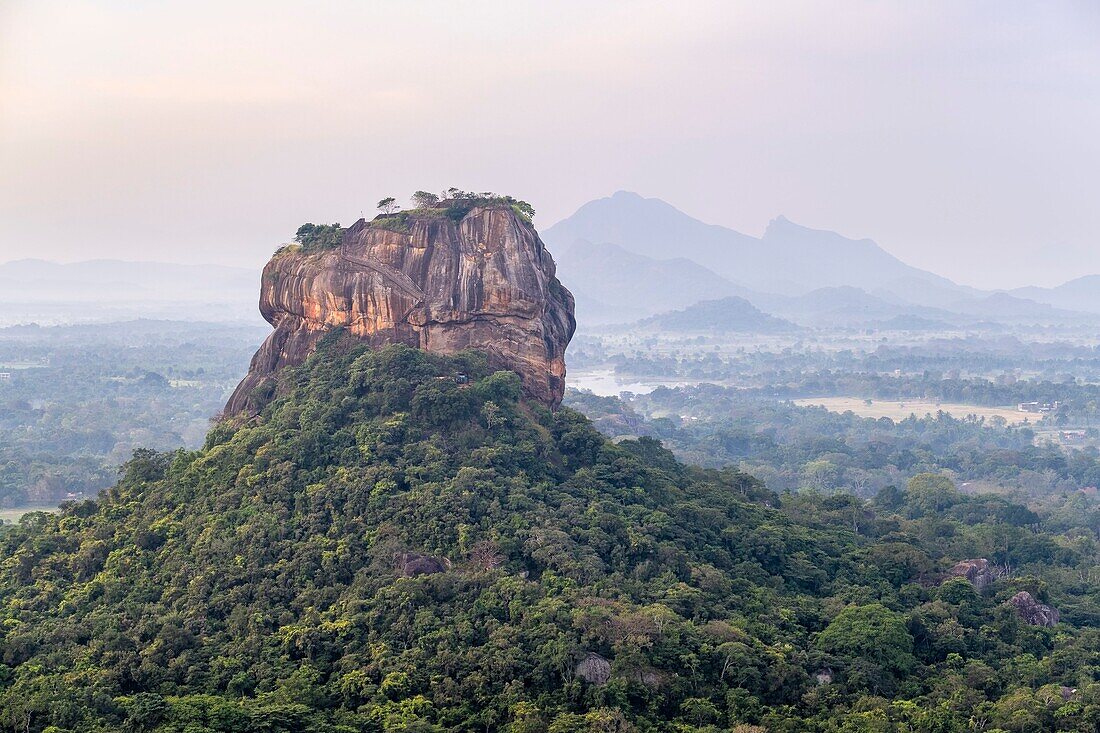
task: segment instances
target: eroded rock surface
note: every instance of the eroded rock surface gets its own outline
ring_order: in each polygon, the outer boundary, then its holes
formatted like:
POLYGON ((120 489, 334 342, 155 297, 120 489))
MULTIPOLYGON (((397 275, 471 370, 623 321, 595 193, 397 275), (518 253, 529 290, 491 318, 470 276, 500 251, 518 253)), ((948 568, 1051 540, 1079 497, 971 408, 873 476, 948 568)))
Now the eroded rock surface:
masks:
POLYGON ((488 353, 492 366, 518 372, 526 396, 553 407, 561 402, 565 384, 565 351, 575 329, 573 296, 557 281, 555 264, 532 225, 507 206, 474 207, 459 222, 442 215, 408 215, 397 230, 391 224, 361 220, 347 230, 337 248, 312 252, 289 246, 275 255, 262 272, 260 313, 276 328, 253 358, 249 372, 227 403, 226 415, 256 414, 271 397, 273 378, 282 368, 303 363, 326 333, 339 328, 375 346, 399 343, 448 355, 471 347, 488 353))
POLYGON ((950 576, 962 577, 969 581, 980 592, 994 583, 995 576, 988 560, 983 558, 963 560, 959 562, 950 569, 950 576))
POLYGON ((599 686, 605 685, 610 678, 612 668, 610 662, 595 652, 589 652, 577 665, 575 669, 576 676, 591 684, 599 686))
POLYGON ((1042 604, 1027 591, 1020 591, 1011 598, 1007 603, 1014 607, 1021 619, 1030 625, 1051 627, 1059 622, 1060 614, 1058 610, 1048 605, 1042 604))

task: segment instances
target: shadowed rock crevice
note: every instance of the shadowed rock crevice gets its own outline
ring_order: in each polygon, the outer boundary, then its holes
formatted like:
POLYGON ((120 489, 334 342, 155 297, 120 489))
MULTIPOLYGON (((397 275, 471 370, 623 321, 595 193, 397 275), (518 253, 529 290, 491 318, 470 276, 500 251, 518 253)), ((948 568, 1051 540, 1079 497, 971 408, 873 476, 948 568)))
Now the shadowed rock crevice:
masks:
POLYGON ((281 249, 262 271, 260 313, 276 328, 254 356, 249 372, 226 404, 227 416, 258 413, 274 393, 274 376, 283 368, 302 364, 325 334, 339 328, 375 347, 399 343, 447 355, 470 348, 484 351, 495 368, 512 370, 520 375, 526 397, 555 408, 563 397, 565 382, 565 351, 575 329, 573 296, 557 281, 555 264, 532 225, 508 206, 474 207, 458 222, 430 211, 404 215, 400 232, 380 222, 361 220, 347 230, 336 248, 310 252, 294 246, 281 249))

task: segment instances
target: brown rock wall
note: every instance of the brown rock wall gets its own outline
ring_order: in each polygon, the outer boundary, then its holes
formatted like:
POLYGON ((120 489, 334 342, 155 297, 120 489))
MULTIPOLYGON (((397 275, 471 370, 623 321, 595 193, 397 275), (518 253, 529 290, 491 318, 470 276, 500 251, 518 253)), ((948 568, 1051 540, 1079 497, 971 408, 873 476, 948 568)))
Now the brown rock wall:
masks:
POLYGON ((362 220, 349 229, 336 249, 307 253, 292 247, 276 255, 263 270, 260 300, 261 314, 276 328, 254 356, 249 372, 227 403, 226 414, 257 413, 268 398, 272 378, 284 367, 302 364, 326 333, 339 327, 376 347, 396 342, 447 355, 470 347, 487 353, 493 366, 519 373, 526 396, 553 407, 559 404, 564 393, 565 351, 575 329, 573 296, 557 281, 555 264, 532 225, 505 206, 472 209, 459 223, 442 216, 408 216, 408 232, 391 231, 362 220))

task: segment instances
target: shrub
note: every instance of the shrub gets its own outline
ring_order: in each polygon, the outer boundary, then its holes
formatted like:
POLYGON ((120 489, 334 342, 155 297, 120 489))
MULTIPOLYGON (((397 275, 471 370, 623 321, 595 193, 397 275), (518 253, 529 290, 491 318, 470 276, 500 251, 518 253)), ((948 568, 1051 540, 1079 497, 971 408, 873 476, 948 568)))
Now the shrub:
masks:
POLYGON ((295 241, 302 245, 302 250, 308 252, 334 248, 340 244, 346 229, 341 227, 339 223, 327 225, 318 225, 311 223, 306 223, 299 227, 295 236, 295 241))

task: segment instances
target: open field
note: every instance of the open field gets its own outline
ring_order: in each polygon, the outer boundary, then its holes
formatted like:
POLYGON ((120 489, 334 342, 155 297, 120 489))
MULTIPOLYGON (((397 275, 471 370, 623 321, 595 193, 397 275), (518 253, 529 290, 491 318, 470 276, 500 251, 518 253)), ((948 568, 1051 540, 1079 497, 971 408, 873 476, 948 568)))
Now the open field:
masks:
POLYGON ((1014 407, 992 407, 953 403, 938 403, 922 400, 895 401, 877 400, 867 401, 860 398, 838 397, 796 399, 792 402, 801 406, 822 406, 831 411, 843 413, 849 411, 864 417, 877 418, 885 417, 895 420, 905 419, 913 413, 918 417, 943 411, 958 419, 973 415, 988 419, 997 416, 1004 418, 1009 424, 1036 423, 1041 418, 1038 414, 1021 413, 1014 407))
POLYGON ((40 511, 50 513, 55 513, 59 509, 55 506, 43 505, 45 506, 37 505, 39 506, 24 506, 4 509, 0 509, 0 522, 17 524, 23 515, 31 512, 40 511))

